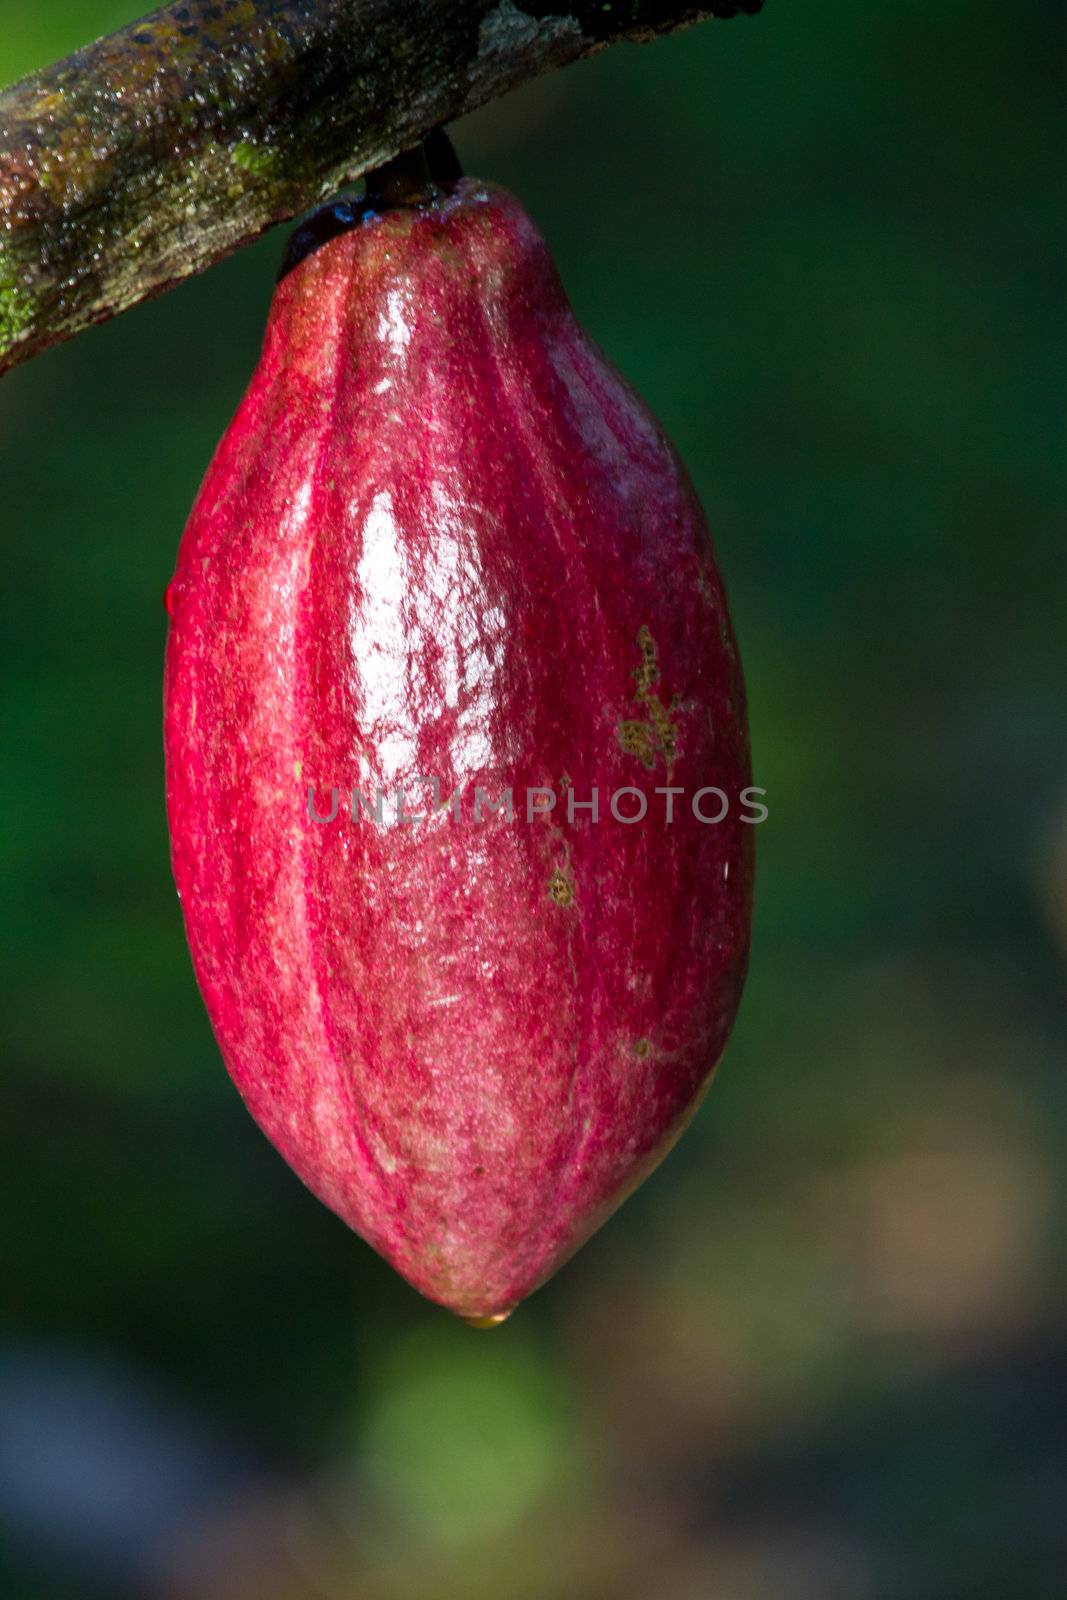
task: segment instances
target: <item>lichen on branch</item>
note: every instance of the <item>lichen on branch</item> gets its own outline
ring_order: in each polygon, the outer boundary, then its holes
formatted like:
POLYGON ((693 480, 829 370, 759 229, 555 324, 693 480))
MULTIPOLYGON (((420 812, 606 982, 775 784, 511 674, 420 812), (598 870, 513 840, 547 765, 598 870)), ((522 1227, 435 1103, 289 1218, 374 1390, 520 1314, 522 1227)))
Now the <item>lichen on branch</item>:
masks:
POLYGON ((696 6, 669 0, 596 0, 590 3, 488 0, 180 0, 0 93, 0 372, 96 322, 103 321, 210 265, 417 142, 428 131, 527 80, 622 39, 644 39, 709 17, 758 12, 764 0, 707 0, 696 6))

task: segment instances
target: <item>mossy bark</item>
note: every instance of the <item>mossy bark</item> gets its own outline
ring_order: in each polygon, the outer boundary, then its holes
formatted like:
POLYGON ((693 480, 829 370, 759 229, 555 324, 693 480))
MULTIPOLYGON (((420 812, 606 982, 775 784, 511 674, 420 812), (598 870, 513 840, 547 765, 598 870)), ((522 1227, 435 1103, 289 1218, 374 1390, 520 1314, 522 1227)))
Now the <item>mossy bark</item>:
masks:
POLYGON ((418 141, 430 129, 553 67, 562 66, 620 39, 646 39, 708 17, 758 11, 763 0, 707 0, 696 6, 673 0, 617 0, 588 4, 466 0, 180 0, 0 93, 0 372, 98 321, 103 321, 203 269, 418 141))

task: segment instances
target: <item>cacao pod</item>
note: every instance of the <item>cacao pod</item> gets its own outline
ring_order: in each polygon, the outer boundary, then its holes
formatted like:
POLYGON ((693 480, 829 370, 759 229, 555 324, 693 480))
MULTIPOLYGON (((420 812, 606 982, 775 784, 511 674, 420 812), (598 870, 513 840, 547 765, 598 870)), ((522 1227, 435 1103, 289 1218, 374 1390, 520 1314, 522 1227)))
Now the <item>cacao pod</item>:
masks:
POLYGON ((743 682, 719 573, 702 511, 683 467, 647 409, 578 326, 545 243, 519 204, 499 188, 464 178, 414 204, 367 211, 292 266, 276 289, 259 365, 205 477, 182 541, 172 586, 165 681, 167 792, 173 866, 197 976, 227 1068, 254 1118, 306 1185, 426 1295, 473 1321, 497 1321, 547 1278, 661 1159, 692 1116, 732 1027, 748 959, 753 833, 739 800, 750 779, 743 682))

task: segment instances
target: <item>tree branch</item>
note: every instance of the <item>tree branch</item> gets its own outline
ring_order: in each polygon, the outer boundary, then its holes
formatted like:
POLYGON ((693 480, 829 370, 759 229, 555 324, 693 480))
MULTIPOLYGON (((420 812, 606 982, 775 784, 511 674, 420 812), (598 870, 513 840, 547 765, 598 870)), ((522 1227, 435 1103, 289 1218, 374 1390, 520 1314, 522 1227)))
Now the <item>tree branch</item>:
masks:
POLYGON ((562 66, 620 39, 646 39, 706 18, 757 12, 763 0, 598 0, 519 0, 367 0, 179 0, 0 93, 0 371, 197 273, 415 143, 429 130, 554 67, 562 66))

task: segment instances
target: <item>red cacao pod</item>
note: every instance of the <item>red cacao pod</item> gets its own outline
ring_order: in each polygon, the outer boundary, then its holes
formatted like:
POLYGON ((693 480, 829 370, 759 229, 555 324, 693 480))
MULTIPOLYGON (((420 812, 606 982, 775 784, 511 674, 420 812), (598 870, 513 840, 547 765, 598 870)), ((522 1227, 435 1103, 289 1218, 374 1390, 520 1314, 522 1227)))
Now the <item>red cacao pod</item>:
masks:
POLYGON ((514 198, 466 178, 417 205, 374 211, 300 260, 278 283, 259 366, 207 473, 182 541, 171 589, 165 692, 167 793, 174 870, 198 980, 228 1069, 257 1122, 306 1184, 424 1294, 472 1320, 499 1320, 568 1257, 661 1159, 691 1117, 728 1037, 747 967, 753 830, 740 798, 750 780, 742 675, 707 526, 684 469, 646 408, 577 325, 545 243, 514 198))

